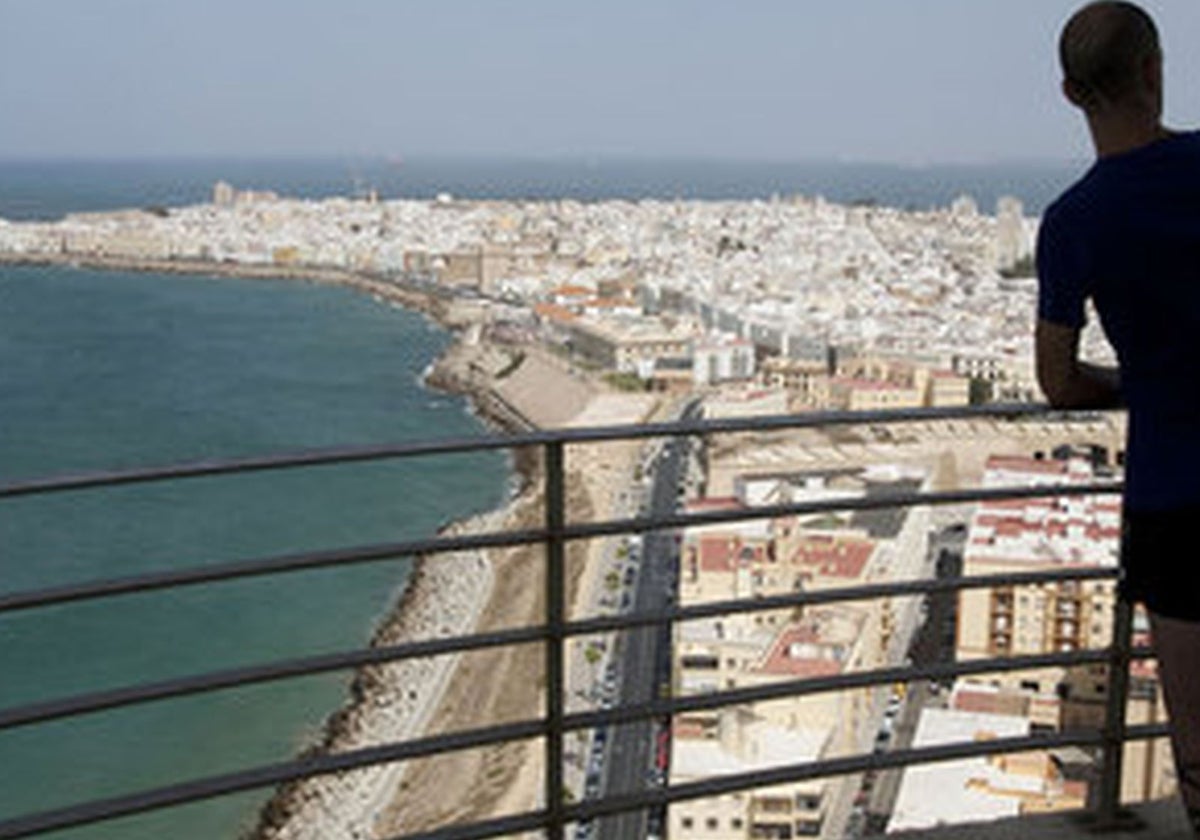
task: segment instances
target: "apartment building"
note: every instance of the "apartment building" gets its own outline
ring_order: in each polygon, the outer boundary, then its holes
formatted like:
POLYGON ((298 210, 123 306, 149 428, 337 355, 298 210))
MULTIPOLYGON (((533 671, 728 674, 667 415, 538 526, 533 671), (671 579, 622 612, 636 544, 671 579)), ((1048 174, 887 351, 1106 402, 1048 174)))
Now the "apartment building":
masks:
MULTIPOLYGON (((832 606, 810 610, 778 622, 742 616, 688 623, 678 631, 677 680, 682 694, 773 684, 783 681, 832 675, 863 667, 870 636, 863 632, 868 612, 854 607, 832 606)), ((871 709, 864 692, 825 692, 709 712, 691 713, 677 717, 672 745, 671 782, 678 783, 732 771, 757 769, 858 752, 861 720, 871 709)), ((672 838, 836 837, 841 830, 836 818, 853 792, 842 780, 821 780, 781 785, 742 794, 713 797, 701 802, 671 806, 669 818, 672 838)))
MULTIPOLYGON (((1116 567, 1120 535, 1120 502, 1117 496, 1091 496, 1078 498, 1061 497, 981 503, 972 517, 964 554, 963 574, 968 576, 1077 566, 1116 567)), ((962 660, 1102 648, 1110 644, 1116 595, 1114 581, 1067 581, 1028 587, 999 587, 964 591, 959 595, 957 655, 962 660)), ((962 709, 1020 714, 1036 727, 1054 730, 1103 725, 1107 680, 1105 665, 1015 671, 960 680, 956 701, 962 709)), ((987 461, 983 485, 998 486, 1086 483, 1094 479, 1092 463, 1078 457, 1045 460, 996 455, 987 461)), ((1126 744, 1123 783, 1123 799, 1133 802, 1164 795, 1174 788, 1174 775, 1166 742, 1126 744)), ((1166 717, 1153 661, 1133 663, 1126 718, 1129 723, 1162 722, 1166 717)), ((1136 641, 1148 642, 1148 622, 1141 612, 1135 618, 1136 641)))
MULTIPOLYGON (((886 576, 908 574, 910 561, 896 555, 918 551, 917 567, 923 559, 926 520, 901 514, 895 521, 856 521, 834 517, 788 517, 690 529, 682 537, 680 603, 765 597, 797 591, 845 587, 886 576)), ((879 667, 908 645, 899 637, 896 606, 885 599, 798 608, 784 608, 690 622, 677 626, 674 649, 674 683, 681 694, 705 693, 824 676, 879 667)), ((868 751, 882 715, 883 688, 810 694, 715 712, 681 715, 675 720, 671 772, 673 783, 713 775, 715 767, 765 768, 782 762, 780 746, 797 739, 808 745, 812 760, 868 751)), ((840 837, 857 786, 853 778, 782 786, 671 807, 669 836, 687 838, 840 837)), ((827 486, 823 476, 748 477, 736 482, 737 496, 702 501, 703 508, 759 505, 797 497, 858 495, 827 486)), ((804 750, 790 748, 787 762, 803 761, 804 750)), ((867 492, 861 477, 857 477, 857 491, 867 492)))
MULTIPOLYGON (((1079 566, 1116 567, 1120 533, 1120 502, 1117 496, 1063 497, 993 501, 980 504, 972 516, 963 558, 963 574, 968 576, 1079 566)), ((962 660, 1104 647, 1111 637, 1115 582, 1107 581, 1066 581, 1032 587, 1006 587, 966 590, 959 595, 957 655, 962 660)), ((1094 477, 1092 465, 1080 458, 1062 460, 993 455, 986 463, 983 486, 1074 484, 1090 482, 1094 477)), ((1060 667, 995 675, 987 680, 1008 690, 1055 697, 1067 674, 1060 667)), ((1057 729, 1059 720, 1035 721, 1057 729)), ((1091 686, 1096 681, 1076 681, 1091 686)))

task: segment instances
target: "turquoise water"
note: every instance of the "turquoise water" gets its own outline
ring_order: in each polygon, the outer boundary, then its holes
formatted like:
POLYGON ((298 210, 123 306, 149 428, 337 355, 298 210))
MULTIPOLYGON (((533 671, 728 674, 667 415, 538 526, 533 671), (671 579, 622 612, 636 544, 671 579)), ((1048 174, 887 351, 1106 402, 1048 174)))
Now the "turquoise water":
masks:
MULTIPOLYGON (((381 443, 483 433, 463 401, 420 388, 419 374, 450 338, 419 317, 350 291, 291 282, 146 275, 53 268, 0 268, 0 482, 65 471, 117 468, 331 445, 381 443)), ((188 481, 0 502, 0 591, 274 554, 395 540, 431 534, 443 521, 497 505, 506 490, 507 463, 494 453, 188 481)), ((343 570, 303 573, 0 615, 0 707, 200 671, 362 646, 403 583, 408 561, 401 559, 343 570)), ((0 733, 0 818, 289 758, 345 696, 346 676, 332 675, 137 707, 0 733)), ((60 833, 75 838, 232 838, 252 820, 260 793, 60 833)))

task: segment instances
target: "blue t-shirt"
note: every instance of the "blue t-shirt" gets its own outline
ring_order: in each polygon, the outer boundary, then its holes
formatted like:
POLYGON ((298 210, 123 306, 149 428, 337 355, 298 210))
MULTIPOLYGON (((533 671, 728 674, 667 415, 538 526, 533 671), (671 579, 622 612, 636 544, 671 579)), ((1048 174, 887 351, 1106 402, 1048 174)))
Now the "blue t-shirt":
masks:
POLYGON ((1116 351, 1121 371, 1121 388, 1130 413, 1126 465, 1126 504, 1133 510, 1165 510, 1200 504, 1200 131, 1174 135, 1126 153, 1098 160, 1081 180, 1060 197, 1044 214, 1038 238, 1039 318, 1076 329, 1085 326, 1085 300, 1092 298, 1106 336, 1116 351))

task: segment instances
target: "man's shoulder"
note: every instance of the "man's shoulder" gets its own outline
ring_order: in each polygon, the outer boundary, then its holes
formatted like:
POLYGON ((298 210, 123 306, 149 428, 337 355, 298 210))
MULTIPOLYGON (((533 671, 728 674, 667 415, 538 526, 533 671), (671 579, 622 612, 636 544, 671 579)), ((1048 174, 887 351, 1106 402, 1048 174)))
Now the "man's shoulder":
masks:
POLYGON ((1097 206, 1095 180, 1092 169, 1079 179, 1048 205, 1042 215, 1039 227, 1040 234, 1044 236, 1075 228, 1088 223, 1097 206))

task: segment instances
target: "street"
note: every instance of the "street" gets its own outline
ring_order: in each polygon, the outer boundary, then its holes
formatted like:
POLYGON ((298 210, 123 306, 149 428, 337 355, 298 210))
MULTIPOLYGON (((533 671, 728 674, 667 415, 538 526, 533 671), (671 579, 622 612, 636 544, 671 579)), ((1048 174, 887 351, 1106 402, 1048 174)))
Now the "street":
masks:
MULTIPOLYGON (((624 705, 648 702, 670 687, 672 629, 665 623, 660 627, 647 627, 626 631, 617 643, 614 653, 618 671, 618 702, 624 705)), ((644 789, 653 782, 659 722, 648 720, 613 728, 602 775, 601 794, 608 795, 634 792, 644 789)), ((674 597, 677 571, 677 547, 673 531, 648 532, 644 538, 640 570, 636 581, 632 609, 639 612, 665 609, 674 597)), ((693 442, 686 439, 672 439, 665 442, 654 471, 653 488, 649 496, 647 514, 665 517, 676 510, 684 457, 693 442)), ((597 836, 603 840, 624 840, 662 834, 663 813, 631 812, 599 820, 597 836)), ((682 419, 694 419, 699 409, 693 404, 683 412, 682 419)))

